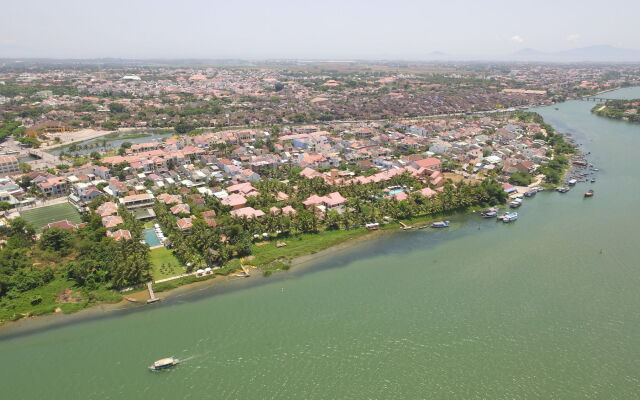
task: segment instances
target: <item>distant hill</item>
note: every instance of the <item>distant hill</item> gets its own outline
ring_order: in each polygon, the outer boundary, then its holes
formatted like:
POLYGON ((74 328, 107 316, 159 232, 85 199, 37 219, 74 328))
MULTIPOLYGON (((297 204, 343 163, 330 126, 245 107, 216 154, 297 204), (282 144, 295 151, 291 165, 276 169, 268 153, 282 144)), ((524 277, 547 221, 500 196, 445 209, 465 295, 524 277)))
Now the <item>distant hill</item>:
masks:
POLYGON ((607 45, 601 45, 597 46, 592 46, 567 50, 556 54, 565 57, 578 59, 595 60, 616 61, 620 60, 633 61, 640 61, 640 51, 638 50, 621 48, 607 45))
POLYGON ((514 53, 515 56, 522 57, 526 57, 531 56, 533 57, 546 56, 549 54, 530 48, 525 48, 514 53))
POLYGON ((443 52, 439 51, 433 51, 433 52, 426 54, 425 58, 429 60, 441 60, 450 58, 451 57, 447 54, 443 52))
POLYGON ((528 48, 513 53, 512 57, 518 60, 535 61, 562 61, 566 62, 577 61, 610 62, 635 62, 640 61, 640 50, 628 49, 607 45, 591 46, 571 49, 559 52, 547 53, 528 48))

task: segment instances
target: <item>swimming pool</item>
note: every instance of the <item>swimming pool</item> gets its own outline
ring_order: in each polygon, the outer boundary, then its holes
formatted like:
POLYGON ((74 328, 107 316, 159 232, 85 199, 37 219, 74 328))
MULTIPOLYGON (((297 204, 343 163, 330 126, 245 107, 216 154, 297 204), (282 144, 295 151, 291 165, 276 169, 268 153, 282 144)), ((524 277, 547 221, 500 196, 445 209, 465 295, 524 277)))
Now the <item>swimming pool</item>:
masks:
POLYGON ((404 190, 402 189, 394 189, 396 190, 391 190, 388 195, 396 195, 396 194, 404 192, 404 190))
POLYGON ((157 246, 161 244, 160 240, 157 235, 154 228, 149 228, 144 230, 144 239, 148 246, 152 247, 157 246))

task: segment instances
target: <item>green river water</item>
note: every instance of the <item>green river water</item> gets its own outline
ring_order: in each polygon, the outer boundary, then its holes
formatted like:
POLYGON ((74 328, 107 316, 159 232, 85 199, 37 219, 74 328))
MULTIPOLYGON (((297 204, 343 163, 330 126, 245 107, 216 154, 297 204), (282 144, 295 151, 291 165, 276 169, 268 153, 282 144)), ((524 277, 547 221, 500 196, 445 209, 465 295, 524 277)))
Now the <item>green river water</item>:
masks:
MULTIPOLYGON (((171 296, 160 304, 108 313, 97 310, 66 316, 55 315, 0 328, 0 399, 541 399, 635 399, 640 397, 640 172, 640 126, 590 115, 591 102, 574 101, 537 110, 554 126, 578 139, 599 171, 595 184, 580 184, 568 194, 545 192, 525 201, 514 224, 504 224, 471 215, 452 217, 452 229, 386 233, 348 248, 335 250, 283 274, 226 282, 171 296), (149 363, 166 356, 190 359, 172 370, 155 373, 146 370, 149 363), (583 192, 591 187, 596 191, 595 197, 583 200, 583 192)), ((640 87, 605 94, 612 98, 640 98, 640 87)))

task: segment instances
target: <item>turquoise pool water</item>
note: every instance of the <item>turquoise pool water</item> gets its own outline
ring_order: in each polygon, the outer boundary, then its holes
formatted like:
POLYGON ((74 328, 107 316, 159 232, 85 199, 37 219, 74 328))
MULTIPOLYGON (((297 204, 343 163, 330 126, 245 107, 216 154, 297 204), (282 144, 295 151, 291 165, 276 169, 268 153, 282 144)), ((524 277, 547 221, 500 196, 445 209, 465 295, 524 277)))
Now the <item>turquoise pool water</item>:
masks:
POLYGON ((146 243, 151 247, 156 246, 161 244, 160 240, 156 234, 155 230, 153 228, 149 228, 144 230, 144 238, 146 243))
POLYGON ((404 192, 404 190, 402 189, 397 189, 389 191, 389 195, 395 195, 399 193, 404 192))

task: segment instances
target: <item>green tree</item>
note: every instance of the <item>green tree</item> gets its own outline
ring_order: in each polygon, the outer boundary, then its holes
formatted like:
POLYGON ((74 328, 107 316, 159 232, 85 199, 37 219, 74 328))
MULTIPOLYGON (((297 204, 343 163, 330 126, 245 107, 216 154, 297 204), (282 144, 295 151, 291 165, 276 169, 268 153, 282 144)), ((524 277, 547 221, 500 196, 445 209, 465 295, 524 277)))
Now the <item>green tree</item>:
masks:
POLYGON ((108 106, 109 109, 111 113, 123 113, 126 109, 124 105, 117 103, 110 103, 108 106))
POLYGON ((55 227, 44 230, 39 242, 40 247, 44 250, 50 250, 62 253, 66 253, 70 249, 72 240, 72 233, 67 230, 55 227))
POLYGON ((514 185, 521 186, 527 186, 533 182, 533 177, 528 173, 519 171, 512 174, 509 179, 509 182, 514 185))
POLYGON ((20 163, 19 164, 19 168, 22 173, 27 173, 32 171, 32 166, 26 163, 22 162, 20 163))
POLYGON ((177 133, 181 134, 185 134, 195 129, 195 126, 190 124, 183 120, 179 121, 174 127, 174 129, 177 133))

